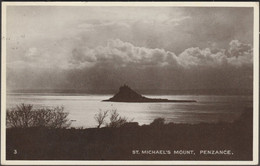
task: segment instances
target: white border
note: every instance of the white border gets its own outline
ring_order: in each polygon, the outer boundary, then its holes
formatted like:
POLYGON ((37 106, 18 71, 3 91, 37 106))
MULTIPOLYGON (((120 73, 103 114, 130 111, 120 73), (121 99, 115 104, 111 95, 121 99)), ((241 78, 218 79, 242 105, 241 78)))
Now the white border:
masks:
POLYGON ((1 37, 2 43, 2 54, 1 58, 2 62, 1 79, 1 127, 1 164, 6 165, 74 165, 87 165, 85 164, 94 165, 147 165, 217 165, 258 165, 258 155, 259 151, 258 149, 259 135, 258 131, 259 121, 258 117, 259 101, 259 33, 259 2, 2 2, 2 33, 1 37), (134 161, 132 160, 111 161, 90 160, 92 161, 62 160, 57 161, 51 160, 47 161, 39 160, 35 161, 29 160, 12 160, 7 161, 5 152, 6 132, 5 109, 6 111, 6 54, 6 41, 4 39, 6 32, 6 6, 136 6, 145 7, 149 6, 160 7, 164 6, 183 7, 253 7, 254 9, 254 67, 254 80, 253 85, 254 91, 253 108, 254 106, 253 121, 254 122, 253 129, 253 161, 134 161))

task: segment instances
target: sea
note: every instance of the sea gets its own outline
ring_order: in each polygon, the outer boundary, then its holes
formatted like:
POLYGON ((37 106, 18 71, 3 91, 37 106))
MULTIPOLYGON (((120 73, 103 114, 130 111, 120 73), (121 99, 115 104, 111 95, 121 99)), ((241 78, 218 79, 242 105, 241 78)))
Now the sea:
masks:
MULTIPOLYGON (((104 95, 96 94, 68 93, 8 93, 6 97, 6 105, 7 109, 14 107, 22 103, 27 104, 32 104, 34 109, 46 107, 53 107, 62 106, 64 107, 64 111, 69 113, 68 119, 69 117, 72 127, 81 128, 91 128, 97 126, 94 116, 100 111, 111 111, 116 110, 120 116, 127 118, 130 121, 137 122, 141 125, 150 124, 155 118, 165 118, 166 123, 190 123, 188 124, 205 123, 232 122, 237 119, 246 108, 253 108, 253 95, 145 95, 146 97, 153 98, 160 98, 174 100, 195 100, 198 102, 190 103, 135 103, 113 102, 102 102, 102 100, 111 98, 114 94, 108 94, 104 95)), ((109 117, 105 120, 109 123, 109 117)))

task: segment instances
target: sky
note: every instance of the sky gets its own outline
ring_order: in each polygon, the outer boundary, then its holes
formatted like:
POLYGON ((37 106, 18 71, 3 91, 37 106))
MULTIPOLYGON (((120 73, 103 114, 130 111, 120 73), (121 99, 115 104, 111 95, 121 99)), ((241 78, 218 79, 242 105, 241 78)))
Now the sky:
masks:
POLYGON ((75 89, 100 90, 117 89, 120 85, 127 84, 134 89, 167 89, 171 90, 194 89, 252 89, 253 83, 253 8, 226 7, 109 7, 79 6, 75 7, 69 6, 65 7, 43 6, 8 6, 6 20, 7 34, 6 38, 7 44, 7 90, 22 89, 75 89))

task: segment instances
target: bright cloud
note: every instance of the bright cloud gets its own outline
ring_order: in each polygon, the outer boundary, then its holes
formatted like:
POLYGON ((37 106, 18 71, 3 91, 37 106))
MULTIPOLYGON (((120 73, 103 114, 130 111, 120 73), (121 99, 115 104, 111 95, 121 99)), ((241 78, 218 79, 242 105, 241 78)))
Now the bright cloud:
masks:
POLYGON ((106 46, 100 46, 92 49, 85 47, 75 48, 72 53, 71 62, 75 64, 75 68, 77 65, 86 63, 86 65, 91 63, 98 64, 102 64, 111 63, 115 65, 127 66, 128 65, 134 65, 139 67, 143 67, 147 65, 155 66, 188 67, 196 67, 200 66, 217 67, 215 66, 223 67, 223 65, 252 65, 253 54, 251 45, 242 43, 237 40, 233 40, 230 42, 228 50, 222 49, 217 52, 213 53, 210 48, 201 49, 197 47, 195 48, 189 48, 185 50, 177 56, 172 52, 157 48, 155 49, 134 46, 133 44, 116 39, 117 40, 109 40, 106 46))

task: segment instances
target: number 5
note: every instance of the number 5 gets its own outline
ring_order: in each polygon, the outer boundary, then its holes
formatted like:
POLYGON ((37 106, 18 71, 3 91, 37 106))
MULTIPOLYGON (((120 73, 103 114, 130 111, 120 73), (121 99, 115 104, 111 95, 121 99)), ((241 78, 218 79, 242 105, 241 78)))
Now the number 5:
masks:
POLYGON ((17 150, 15 148, 13 154, 17 154, 17 150))

